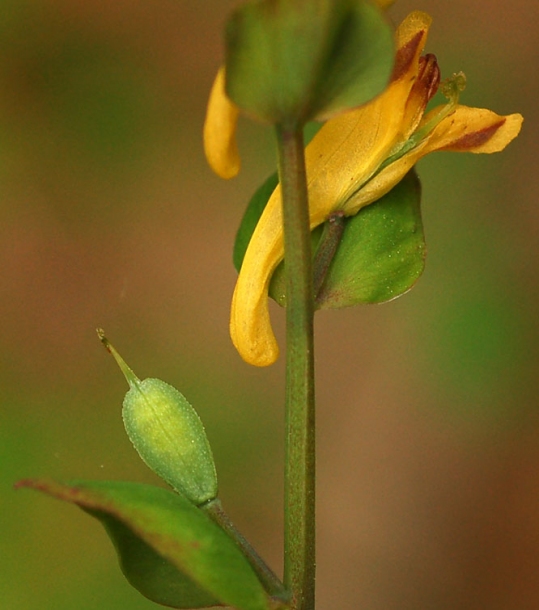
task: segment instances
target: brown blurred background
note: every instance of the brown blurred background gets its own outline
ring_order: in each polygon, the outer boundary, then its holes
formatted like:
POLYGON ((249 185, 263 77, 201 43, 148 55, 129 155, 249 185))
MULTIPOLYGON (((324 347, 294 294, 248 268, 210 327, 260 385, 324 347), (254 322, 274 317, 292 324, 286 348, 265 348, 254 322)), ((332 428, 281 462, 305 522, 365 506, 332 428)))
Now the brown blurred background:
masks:
MULTIPOLYGON (((222 497, 233 519, 279 572, 281 568, 282 536, 283 364, 261 371, 242 363, 228 339, 227 322, 235 275, 230 260, 235 230, 251 192, 275 168, 271 132, 244 120, 241 125, 242 174, 228 184, 213 176, 204 161, 200 137, 207 93, 222 56, 221 29, 232 0, 1 0, 0 21, 0 294, 0 473, 0 605, 7 610, 139 610, 156 607, 128 587, 117 566, 114 550, 99 525, 77 509, 27 491, 12 492, 12 483, 27 476, 158 481, 138 459, 123 431, 120 410, 126 385, 114 363, 98 343, 94 329, 99 325, 140 376, 157 376, 179 387, 197 408, 206 425, 218 466, 222 497)), ((538 138, 539 4, 534 0, 400 0, 389 13, 396 23, 411 9, 425 9, 435 17, 427 50, 436 53, 446 76, 463 69, 469 80, 462 102, 525 115, 524 132, 502 155, 486 156, 439 154, 420 162, 424 217, 429 249, 426 271, 413 291, 393 303, 317 315, 318 459, 318 610, 523 610, 539 608, 539 264, 538 138)), ((283 311, 272 309, 281 338, 283 311)))

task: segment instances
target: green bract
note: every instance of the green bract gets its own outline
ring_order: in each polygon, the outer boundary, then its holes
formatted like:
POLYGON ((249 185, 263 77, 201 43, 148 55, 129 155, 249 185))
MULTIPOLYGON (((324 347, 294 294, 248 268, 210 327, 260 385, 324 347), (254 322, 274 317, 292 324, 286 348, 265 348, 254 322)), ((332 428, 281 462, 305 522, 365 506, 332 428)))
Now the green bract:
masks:
POLYGON ((199 506, 217 497, 217 478, 211 449, 201 421, 194 409, 181 393, 170 385, 158 379, 139 380, 99 329, 98 335, 107 348, 113 355, 125 376, 130 386, 123 403, 123 417, 126 430, 129 437, 143 461, 157 474, 194 504, 199 506))
POLYGON ((381 92, 387 84, 392 69, 394 52, 393 34, 380 9, 366 0, 258 0, 246 3, 238 8, 229 19, 226 32, 226 91, 231 100, 247 113, 261 120, 272 123, 305 122, 314 118, 327 118, 339 112, 363 104, 381 92))

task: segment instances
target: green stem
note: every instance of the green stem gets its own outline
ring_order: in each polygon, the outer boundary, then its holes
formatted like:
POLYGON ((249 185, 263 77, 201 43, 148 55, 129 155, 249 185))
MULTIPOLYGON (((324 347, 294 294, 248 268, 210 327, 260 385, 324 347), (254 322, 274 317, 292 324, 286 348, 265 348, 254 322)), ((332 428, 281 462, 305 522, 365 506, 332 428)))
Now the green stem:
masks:
POLYGON ((252 546, 236 527, 225 512, 219 499, 215 499, 199 507, 234 540, 250 563, 266 590, 269 594, 283 601, 287 600, 287 592, 283 584, 271 569, 258 554, 252 546))
POLYGON ((313 293, 316 304, 323 288, 328 272, 341 240, 344 231, 345 223, 344 215, 341 213, 333 213, 328 219, 324 225, 322 234, 315 253, 313 263, 313 293))
POLYGON ((278 125, 277 134, 279 157, 279 177, 282 191, 287 303, 286 314, 287 353, 286 358, 286 425, 284 583, 292 596, 291 610, 314 610, 315 572, 315 420, 313 318, 314 314, 312 264, 308 203, 302 128, 295 126, 289 129, 278 125))

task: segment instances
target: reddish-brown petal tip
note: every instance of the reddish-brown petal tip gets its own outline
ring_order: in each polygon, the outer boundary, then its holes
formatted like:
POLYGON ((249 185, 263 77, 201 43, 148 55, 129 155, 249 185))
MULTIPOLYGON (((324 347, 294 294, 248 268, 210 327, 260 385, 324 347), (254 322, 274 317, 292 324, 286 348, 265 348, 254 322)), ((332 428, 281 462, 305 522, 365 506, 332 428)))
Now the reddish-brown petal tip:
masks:
POLYGON ((465 152, 469 150, 479 148, 491 139, 498 130, 506 123, 506 117, 500 117, 500 120, 493 124, 485 127, 479 130, 467 133, 457 140, 455 140, 450 146, 444 147, 456 152, 465 152))
POLYGON ((412 38, 397 50, 395 60, 391 81, 395 81, 401 78, 409 69, 417 54, 418 48, 423 42, 425 34, 425 30, 419 30, 412 38))

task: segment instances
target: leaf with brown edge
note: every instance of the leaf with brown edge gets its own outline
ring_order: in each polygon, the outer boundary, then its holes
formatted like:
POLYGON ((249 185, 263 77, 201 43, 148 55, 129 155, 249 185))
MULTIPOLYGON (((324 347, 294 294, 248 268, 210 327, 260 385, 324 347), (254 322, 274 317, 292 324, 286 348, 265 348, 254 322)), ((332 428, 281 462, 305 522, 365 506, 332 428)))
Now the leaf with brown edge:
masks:
POLYGON ((175 608, 199 608, 218 605, 231 606, 240 610, 268 610, 272 603, 248 562, 232 539, 203 512, 182 496, 162 488, 127 482, 104 482, 77 481, 66 483, 30 479, 19 482, 16 486, 34 489, 61 500, 75 504, 102 522, 117 550, 121 566, 129 582, 144 595, 155 602, 175 608))

